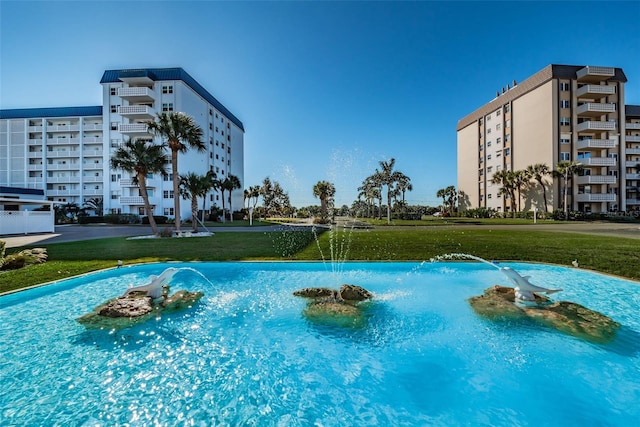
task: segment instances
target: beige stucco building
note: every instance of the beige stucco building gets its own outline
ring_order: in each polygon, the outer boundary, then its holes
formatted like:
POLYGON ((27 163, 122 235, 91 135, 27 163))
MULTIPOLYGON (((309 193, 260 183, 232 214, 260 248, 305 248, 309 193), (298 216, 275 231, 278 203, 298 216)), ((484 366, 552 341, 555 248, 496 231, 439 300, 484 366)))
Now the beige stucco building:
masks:
MULTIPOLYGON (((636 171, 634 161, 640 163, 640 107, 624 105, 624 86, 627 79, 622 69, 613 67, 550 65, 518 84, 514 82, 497 93, 496 98, 460 120, 457 127, 458 188, 463 194, 459 202, 462 210, 480 207, 491 208, 501 212, 509 211, 511 203, 507 195, 501 194, 501 186, 492 183, 493 174, 502 170, 525 170, 528 166, 541 163, 553 170, 560 160, 578 161, 585 169, 571 181, 567 193, 567 204, 570 210, 589 212, 614 212, 640 209, 640 197, 637 191, 640 184, 640 171, 636 171)), ((535 210, 550 211, 563 207, 562 180, 548 175, 546 179, 546 208, 541 187, 534 183, 524 186, 517 208, 521 211, 535 210)))

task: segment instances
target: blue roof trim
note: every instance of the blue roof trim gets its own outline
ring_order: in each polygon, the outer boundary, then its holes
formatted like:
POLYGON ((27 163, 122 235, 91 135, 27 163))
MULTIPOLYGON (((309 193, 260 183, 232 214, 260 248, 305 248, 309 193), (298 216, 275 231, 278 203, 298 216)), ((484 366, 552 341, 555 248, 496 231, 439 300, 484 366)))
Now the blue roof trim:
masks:
POLYGON ((0 110, 0 119, 38 118, 51 117, 67 117, 90 116, 102 116, 103 112, 103 106, 86 106, 84 107, 64 107, 42 108, 10 109, 0 110))
POLYGON ((181 80, 197 93, 205 99, 219 111, 243 131, 244 131, 243 123, 192 77, 183 69, 179 68, 161 68, 122 70, 106 70, 104 73, 100 83, 121 83, 121 78, 142 77, 147 77, 155 81, 176 80, 181 80))
POLYGON ((9 194, 35 195, 44 196, 44 190, 40 189, 36 189, 24 188, 14 187, 0 186, 0 193, 9 194))

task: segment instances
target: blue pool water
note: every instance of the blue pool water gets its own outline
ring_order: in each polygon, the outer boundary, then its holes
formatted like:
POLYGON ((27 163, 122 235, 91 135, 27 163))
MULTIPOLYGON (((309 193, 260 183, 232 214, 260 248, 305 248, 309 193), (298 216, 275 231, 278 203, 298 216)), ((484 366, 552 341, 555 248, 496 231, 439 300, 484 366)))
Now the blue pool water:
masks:
POLYGON ((0 425, 133 425, 307 426, 416 425, 628 426, 640 423, 640 284, 564 267, 517 263, 505 263, 540 286, 565 289, 554 298, 574 301, 612 317, 623 325, 614 343, 598 345, 530 323, 493 322, 476 317, 466 300, 495 284, 507 284, 500 271, 480 263, 346 263, 338 277, 322 263, 218 263, 152 264, 105 271, 0 298, 0 425), (133 285, 145 284, 150 274, 159 274, 168 266, 194 268, 209 280, 190 270, 181 270, 173 279, 172 290, 204 291, 204 297, 194 308, 119 331, 87 330, 74 320, 133 285), (292 295, 293 290, 313 286, 338 286, 342 283, 354 283, 375 292, 375 302, 367 307, 365 322, 361 329, 309 322, 302 314, 307 301, 292 295))

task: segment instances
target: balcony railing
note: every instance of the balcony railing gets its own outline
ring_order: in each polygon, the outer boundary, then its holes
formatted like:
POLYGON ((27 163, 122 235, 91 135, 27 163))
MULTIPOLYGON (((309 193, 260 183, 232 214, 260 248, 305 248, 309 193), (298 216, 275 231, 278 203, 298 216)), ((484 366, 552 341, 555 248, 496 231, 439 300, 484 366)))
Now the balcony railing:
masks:
POLYGON ((103 168, 103 162, 95 163, 90 162, 83 165, 83 169, 86 170, 102 170, 103 168))
POLYGON ((632 205, 640 205, 640 199, 626 199, 626 204, 627 206, 632 205))
POLYGON ((44 165, 42 164, 30 164, 27 166, 27 170, 32 171, 41 171, 44 169, 44 165))
POLYGON ((82 154, 86 157, 102 157, 103 155, 103 150, 84 150, 82 154))
POLYGON ((598 121, 592 120, 594 121, 586 121, 581 123, 576 126, 576 131, 580 132, 585 131, 614 131, 616 128, 616 122, 610 121, 598 121))
POLYGON ((103 182, 103 176, 83 176, 82 178, 83 182, 103 182))
POLYGON ((54 150, 52 151, 47 151, 47 157, 50 158, 63 158, 78 157, 80 154, 80 152, 75 150, 54 150))
POLYGON ((577 89, 576 94, 578 98, 584 98, 599 99, 611 95, 615 95, 615 86, 605 85, 585 85, 577 89))
POLYGON ((640 129, 640 123, 626 122, 625 124, 625 128, 629 130, 633 129, 634 130, 640 129))
POLYGON ((578 106, 575 112, 579 115, 594 116, 599 116, 603 114, 610 113, 614 113, 616 110, 616 105, 612 103, 593 103, 589 102, 578 106))
POLYGON ((41 145, 43 141, 43 139, 28 139, 28 144, 31 145, 41 145))
POLYGON ((626 154, 631 155, 640 155, 640 148, 628 148, 625 150, 626 154))
POLYGON ((103 142, 103 138, 101 137, 83 137, 83 142, 86 143, 101 143, 103 142))
POLYGON ((616 202, 617 198, 616 194, 604 193, 592 193, 586 194, 576 194, 576 202, 616 202))
POLYGON ((123 205, 144 205, 144 202, 143 197, 139 196, 121 196, 119 199, 120 204, 123 205))
POLYGON ((119 124, 119 132, 125 134, 148 134, 148 128, 147 124, 141 123, 134 123, 130 124, 119 124))
POLYGON ((120 179, 119 182, 121 187, 137 187, 137 185, 133 183, 133 180, 131 179, 120 179))
POLYGON ((634 168, 636 167, 636 165, 640 164, 640 160, 627 160, 625 163, 625 167, 634 168))
POLYGON ((48 144, 79 144, 80 140, 79 138, 48 138, 47 141, 48 144))
POLYGON ((47 183, 79 183, 80 181, 79 177, 75 176, 68 176, 64 177, 49 177, 46 179, 47 183))
POLYGON ((79 131, 80 129, 79 125, 49 125, 45 128, 47 132, 62 132, 79 131))
POLYGON ((127 87, 123 88, 118 88, 117 95, 123 98, 134 100, 151 100, 155 99, 155 94, 150 88, 146 87, 127 87))
POLYGON ((629 173, 625 174, 625 179, 628 180, 640 180, 640 173, 629 173))
POLYGON ((581 81, 597 82, 602 81, 615 76, 615 68, 611 67, 593 66, 585 66, 585 67, 577 71, 576 75, 578 80, 581 81))
POLYGON ((123 106, 119 107, 118 112, 122 115, 129 118, 142 119, 147 118, 151 120, 155 114, 155 109, 151 107, 144 105, 131 105, 129 106, 123 106))
POLYGON ((46 195, 49 196, 79 196, 79 190, 77 189, 72 189, 70 190, 46 190, 46 195))
POLYGON ((78 164, 76 163, 67 163, 63 164, 59 163, 60 164, 47 164, 46 166, 46 170, 78 170, 80 169, 78 164))
POLYGON ((103 125, 101 124, 90 123, 87 123, 83 124, 83 129, 84 131, 93 130, 101 130, 103 129, 103 125))
POLYGON ((615 148, 617 141, 612 139, 585 139, 583 140, 579 140, 576 145, 578 149, 594 149, 611 148, 615 148))
POLYGON ((618 160, 614 158, 604 157, 591 157, 587 158, 580 158, 576 160, 586 166, 616 166, 618 160))
POLYGON ((92 196, 90 195, 96 196, 104 194, 102 189, 95 189, 91 188, 93 189, 87 189, 83 190, 84 195, 87 195, 92 196))
POLYGON ((35 152, 28 152, 28 158, 42 158, 43 154, 43 152, 41 151, 37 151, 35 152))
POLYGON ((576 177, 576 184, 615 184, 617 181, 617 177, 612 175, 586 175, 584 176, 580 176, 576 177))

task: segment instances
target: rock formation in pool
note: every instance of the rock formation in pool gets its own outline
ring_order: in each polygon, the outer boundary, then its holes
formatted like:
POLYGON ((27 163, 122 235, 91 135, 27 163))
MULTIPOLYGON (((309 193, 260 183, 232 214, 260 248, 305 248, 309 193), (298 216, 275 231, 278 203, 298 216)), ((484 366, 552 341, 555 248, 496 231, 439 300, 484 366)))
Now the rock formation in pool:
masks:
POLYGON ((361 327, 364 323, 364 314, 362 308, 361 302, 369 300, 373 298, 372 293, 362 287, 354 285, 344 284, 337 290, 319 287, 315 288, 305 288, 294 292, 294 296, 300 296, 311 300, 303 313, 310 320, 321 323, 333 324, 339 326, 361 327))
POLYGON ((611 342, 615 336, 620 324, 606 316, 576 303, 565 301, 554 302, 545 297, 535 293, 535 300, 527 304, 516 304, 516 292, 514 288, 496 285, 485 290, 483 295, 471 297, 468 301, 478 315, 494 320, 505 319, 530 319, 563 332, 592 342, 601 343, 611 342))
POLYGON ((88 329, 120 329, 144 322, 163 313, 173 312, 189 308, 203 296, 203 292, 192 292, 181 290, 169 296, 170 287, 169 283, 178 270, 174 268, 168 268, 159 276, 152 275, 150 283, 145 285, 128 289, 122 296, 109 300, 95 308, 93 312, 76 319, 88 329))

